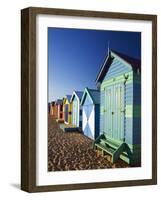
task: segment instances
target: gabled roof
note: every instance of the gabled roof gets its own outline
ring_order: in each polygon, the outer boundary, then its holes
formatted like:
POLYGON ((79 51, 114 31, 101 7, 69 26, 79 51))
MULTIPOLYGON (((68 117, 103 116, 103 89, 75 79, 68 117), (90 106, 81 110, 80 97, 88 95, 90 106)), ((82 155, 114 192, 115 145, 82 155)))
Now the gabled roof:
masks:
POLYGON ((69 100, 67 101, 70 102, 71 96, 72 95, 66 95, 63 99, 63 103, 65 99, 69 100))
POLYGON ((101 82, 106 74, 111 65, 114 58, 118 58, 121 62, 123 62, 130 67, 132 67, 133 70, 136 71, 139 69, 140 72, 141 70, 141 60, 134 58, 133 58, 129 56, 113 50, 110 50, 107 56, 106 56, 102 66, 97 76, 96 81, 97 82, 101 82))
POLYGON ((83 92, 81 91, 75 91, 76 94, 81 101, 82 95, 83 97, 83 92))
POLYGON ((134 70, 137 70, 138 68, 141 69, 141 60, 134 58, 129 56, 116 51, 112 50, 112 53, 118 56, 128 63, 129 64, 131 65, 134 70))
POLYGON ((66 95, 66 97, 70 103, 70 101, 71 95, 66 95))
POLYGON ((89 89, 87 86, 84 91, 83 96, 81 100, 81 104, 82 106, 85 100, 87 94, 93 103, 94 104, 100 104, 100 91, 95 89, 89 89))
POLYGON ((63 100, 61 99, 57 99, 56 104, 59 105, 63 103, 63 100))
POLYGON ((73 91, 73 93, 70 100, 72 102, 74 98, 75 95, 79 101, 80 102, 83 95, 83 92, 81 91, 73 91))
POLYGON ((57 99, 55 103, 55 104, 59 105, 63 103, 63 100, 61 99, 57 99))
POLYGON ((53 107, 55 105, 55 101, 53 101, 50 103, 53 107))

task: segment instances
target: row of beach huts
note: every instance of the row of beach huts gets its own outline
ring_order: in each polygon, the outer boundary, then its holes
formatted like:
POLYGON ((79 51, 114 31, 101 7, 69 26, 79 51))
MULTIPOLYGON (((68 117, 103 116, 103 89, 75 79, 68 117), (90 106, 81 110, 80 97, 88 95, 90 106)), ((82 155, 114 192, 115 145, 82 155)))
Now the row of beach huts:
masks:
POLYGON ((50 107, 50 114, 54 116, 55 119, 56 117, 56 121, 60 123, 60 128, 64 130, 65 132, 78 131, 82 132, 88 137, 92 139, 96 139, 98 137, 99 131, 99 122, 100 100, 100 94, 99 90, 89 89, 90 88, 85 88, 84 92, 80 91, 73 91, 72 95, 67 95, 61 99, 59 99, 55 102, 51 102, 50 107))
POLYGON ((111 162, 114 163, 120 158, 132 166, 140 166, 141 162, 141 64, 140 60, 135 59, 121 53, 111 50, 110 49, 96 78, 97 89, 90 89, 87 87, 82 91, 73 91, 72 95, 67 95, 62 98, 50 103, 49 106, 49 111, 50 115, 53 115, 57 122, 60 123, 60 127, 64 132, 75 131, 80 131, 86 136, 94 140, 93 145, 94 149, 101 149, 103 153, 111 155, 111 162))

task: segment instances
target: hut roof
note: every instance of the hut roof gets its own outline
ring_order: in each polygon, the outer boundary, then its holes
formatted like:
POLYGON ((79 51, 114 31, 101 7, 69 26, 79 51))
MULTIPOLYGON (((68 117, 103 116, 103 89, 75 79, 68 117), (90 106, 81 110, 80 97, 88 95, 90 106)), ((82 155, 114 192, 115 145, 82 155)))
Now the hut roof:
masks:
POLYGON ((53 107, 55 105, 55 101, 52 101, 51 104, 53 107))
POLYGON ((75 91, 76 94, 81 101, 82 95, 83 97, 83 92, 81 91, 75 91))
POLYGON ((86 97, 86 94, 88 94, 91 99, 94 105, 95 104, 100 104, 100 91, 95 89, 89 89, 87 86, 84 91, 83 96, 81 101, 81 105, 83 105, 84 102, 86 97))
POLYGON ((73 100, 74 96, 78 96, 77 97, 79 100, 80 102, 83 95, 83 92, 81 91, 73 91, 73 93, 70 100, 71 102, 73 100))
POLYGON ((105 58, 105 59, 101 68, 97 76, 96 81, 97 82, 101 82, 106 74, 110 66, 111 65, 114 58, 118 58, 123 62, 128 65, 131 66, 134 71, 137 71, 139 69, 140 72, 141 70, 141 60, 134 58, 133 58, 129 56, 113 50, 109 50, 108 56, 107 54, 105 58))
POLYGON ((62 104, 63 102, 63 100, 61 99, 57 99, 56 104, 62 104))
POLYGON ((68 100, 69 102, 72 95, 66 95, 66 97, 68 100))

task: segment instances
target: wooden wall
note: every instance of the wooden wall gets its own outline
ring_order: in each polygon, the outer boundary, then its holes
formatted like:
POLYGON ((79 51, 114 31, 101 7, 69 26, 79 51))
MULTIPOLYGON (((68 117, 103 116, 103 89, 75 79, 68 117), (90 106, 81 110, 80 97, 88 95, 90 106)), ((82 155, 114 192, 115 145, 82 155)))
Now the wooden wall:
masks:
POLYGON ((136 163, 137 161, 140 162, 141 156, 141 75, 134 72, 132 68, 125 63, 116 58, 114 58, 114 59, 103 81, 102 81, 100 89, 101 89, 100 98, 100 133, 101 135, 104 131, 104 114, 105 92, 104 88, 107 86, 121 82, 123 83, 125 79, 124 80, 124 75, 128 76, 128 78, 124 86, 124 94, 125 112, 124 125, 125 137, 125 141, 129 146, 133 154, 133 158, 132 160, 136 163))

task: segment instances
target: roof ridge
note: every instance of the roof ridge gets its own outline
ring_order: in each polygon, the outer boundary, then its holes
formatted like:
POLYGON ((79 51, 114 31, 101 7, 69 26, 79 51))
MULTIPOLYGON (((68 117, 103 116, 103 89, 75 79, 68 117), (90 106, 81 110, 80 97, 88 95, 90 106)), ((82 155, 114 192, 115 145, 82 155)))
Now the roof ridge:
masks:
MULTIPOLYGON (((125 59, 121 57, 121 56, 124 56, 130 59, 136 60, 137 61, 141 61, 141 59, 127 55, 127 54, 119 52, 120 51, 116 51, 111 49, 110 51, 118 55, 119 56, 123 59, 125 59)), ((131 64, 130 62, 129 64, 131 64)), ((126 61, 127 60, 125 60, 125 61, 126 61)))
POLYGON ((130 56, 123 53, 118 52, 114 50, 110 49, 110 52, 104 61, 100 69, 95 81, 98 83, 98 82, 103 79, 101 78, 105 75, 102 74, 106 73, 109 67, 113 61, 113 60, 115 57, 121 60, 127 64, 128 65, 132 67, 132 69, 136 71, 138 69, 142 70, 141 69, 141 59, 135 58, 130 56))
POLYGON ((99 93, 99 90, 97 89, 90 89, 88 90, 94 91, 98 91, 99 93))
POLYGON ((84 92, 82 91, 78 91, 74 90, 74 92, 84 92))

